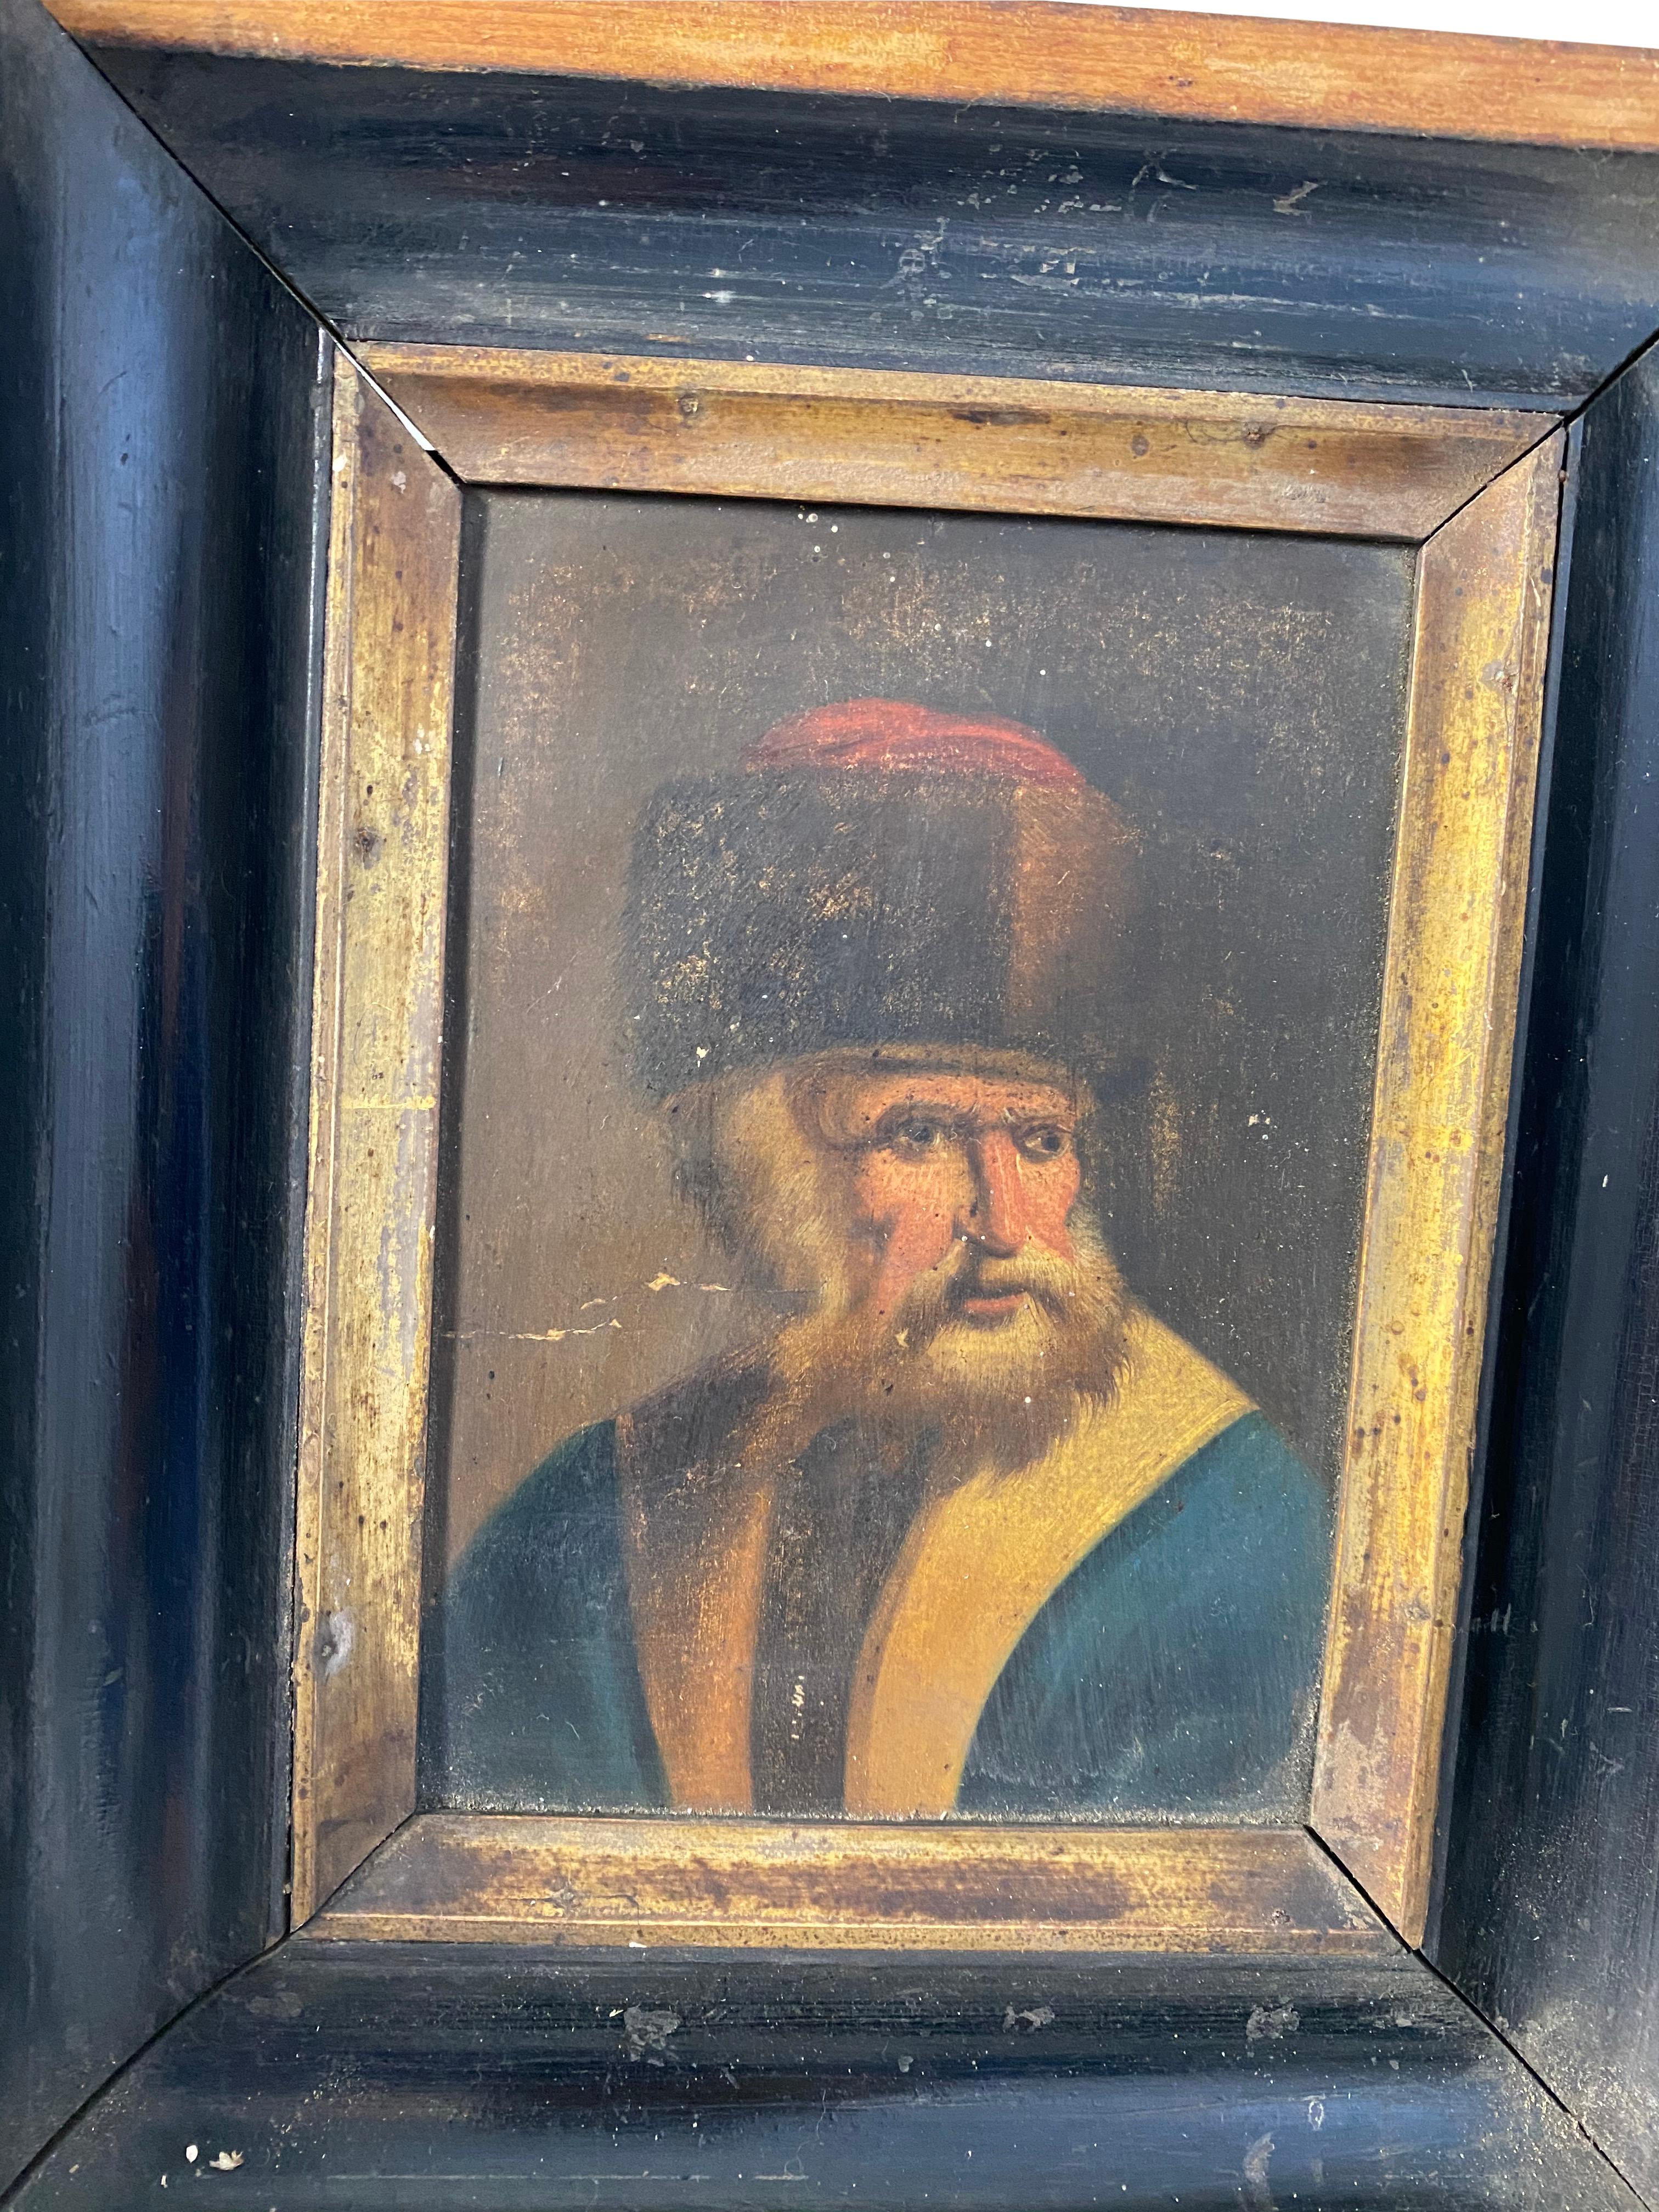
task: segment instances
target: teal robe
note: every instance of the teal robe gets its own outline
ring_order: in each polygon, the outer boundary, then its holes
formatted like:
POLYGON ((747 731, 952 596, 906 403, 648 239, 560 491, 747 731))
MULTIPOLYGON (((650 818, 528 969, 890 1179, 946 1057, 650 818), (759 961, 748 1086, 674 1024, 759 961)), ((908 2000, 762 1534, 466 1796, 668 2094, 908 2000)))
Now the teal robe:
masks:
MULTIPOLYGON (((1178 1465, 1097 1542, 1038 1607, 980 1710, 951 1810, 979 1816, 1295 1822, 1304 1817, 1329 1573, 1328 1496, 1258 1411, 1246 1410, 1178 1465)), ((425 1793, 428 1802, 475 1810, 665 1810, 673 1802, 650 1714, 630 1607, 619 1491, 617 1423, 606 1420, 573 1434, 549 1456, 483 1528, 453 1577, 428 1647, 425 1793)))

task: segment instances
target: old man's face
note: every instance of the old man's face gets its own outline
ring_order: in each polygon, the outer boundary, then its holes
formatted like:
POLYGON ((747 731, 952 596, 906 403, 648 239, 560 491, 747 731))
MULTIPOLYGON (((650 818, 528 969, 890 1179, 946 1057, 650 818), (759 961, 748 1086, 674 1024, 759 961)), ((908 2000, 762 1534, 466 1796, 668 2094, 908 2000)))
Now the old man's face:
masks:
POLYGON ((949 1062, 896 1072, 844 1061, 777 1072, 732 1097, 719 1118, 725 1235, 737 1258, 790 1295, 799 1316, 781 1333, 774 1364, 802 1420, 865 1413, 884 1425, 1002 1427, 1010 1451, 1021 1451, 1066 1419, 1080 1395, 1109 1395, 1121 1356, 1124 1294, 1083 1190, 1077 1133, 1085 1097, 1065 1079, 981 1072, 949 1062))
POLYGON ((1051 1290, 1041 1263, 1033 1271, 1014 1265, 1034 1243, 1040 1255, 1071 1261, 1075 1255, 1067 1225, 1081 1186, 1075 1141, 1077 1108, 1073 1095, 1055 1085, 930 1070, 926 1075, 844 1076, 824 1099, 821 1124, 855 1158, 850 1182, 854 1233, 867 1238, 877 1261, 869 1296, 877 1315, 896 1319, 921 1276, 940 1270, 961 1246, 966 1253, 955 1265, 951 1307, 965 1325, 990 1332, 1016 1326, 1027 1303, 1048 1301, 1051 1290))

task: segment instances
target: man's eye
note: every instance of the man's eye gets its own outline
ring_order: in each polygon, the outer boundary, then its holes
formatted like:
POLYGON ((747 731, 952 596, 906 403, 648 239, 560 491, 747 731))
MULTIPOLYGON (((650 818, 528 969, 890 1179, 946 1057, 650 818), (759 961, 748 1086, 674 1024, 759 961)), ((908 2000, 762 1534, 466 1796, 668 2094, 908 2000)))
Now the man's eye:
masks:
POLYGON ((902 1123, 896 1133, 904 1145, 914 1150, 926 1150, 934 1148, 940 1140, 943 1133, 938 1122, 918 1119, 902 1123))
POLYGON ((1021 1149, 1034 1158, 1051 1158, 1058 1157, 1066 1150, 1068 1140, 1066 1133, 1056 1125, 1036 1125, 1021 1131, 1018 1141, 1021 1149))

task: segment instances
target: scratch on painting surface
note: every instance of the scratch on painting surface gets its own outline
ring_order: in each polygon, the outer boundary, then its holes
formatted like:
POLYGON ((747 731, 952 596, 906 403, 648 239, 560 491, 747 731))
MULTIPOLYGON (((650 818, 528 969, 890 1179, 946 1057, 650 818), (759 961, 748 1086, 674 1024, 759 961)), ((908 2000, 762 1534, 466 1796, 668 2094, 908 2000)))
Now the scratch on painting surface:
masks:
POLYGON ((449 1333, 452 1341, 471 1342, 485 1340, 539 1343, 559 1343, 568 1338, 589 1337, 611 1330, 621 1330, 624 1324, 618 1319, 613 1317, 590 1325, 558 1328, 539 1331, 471 1330, 449 1333))
MULTIPOLYGON (((612 1316, 588 1324, 574 1324, 538 1331, 469 1330, 450 1333, 450 1340, 459 1343, 486 1340, 528 1343, 561 1343, 568 1339, 590 1337, 609 1331, 622 1331, 625 1326, 621 1319, 612 1316)), ((647 1291, 656 1294, 666 1289, 690 1288, 703 1293, 732 1296, 731 1285, 712 1281, 690 1284, 664 1271, 644 1285, 647 1291)), ((616 1302, 605 1297, 586 1300, 580 1310, 585 1312, 616 1302)))
POLYGON ((589 1325, 552 1329, 538 1332, 471 1332, 471 1336, 499 1335, 504 1341, 558 1343, 570 1337, 587 1337, 610 1330, 621 1330, 623 1325, 618 1318, 612 1318, 589 1325))

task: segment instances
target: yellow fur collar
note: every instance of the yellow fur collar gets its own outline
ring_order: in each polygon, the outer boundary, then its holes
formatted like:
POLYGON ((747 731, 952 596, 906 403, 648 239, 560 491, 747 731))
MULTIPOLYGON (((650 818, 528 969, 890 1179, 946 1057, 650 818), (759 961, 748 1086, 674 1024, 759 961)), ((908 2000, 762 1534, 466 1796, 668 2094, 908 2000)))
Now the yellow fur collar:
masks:
MULTIPOLYGON (((1252 1407, 1243 1392, 1164 1324, 1138 1309, 1129 1317, 1128 1358, 1114 1398, 1083 1414, 1042 1458, 1013 1472, 975 1474, 923 1504, 888 1577, 861 1651, 848 1727, 845 1809, 861 1817, 938 1817, 951 1810, 981 1711, 1003 1668, 1044 1602, 1111 1529, 1193 1455, 1252 1407)), ((647 1702, 675 1807, 701 1812, 750 1810, 750 1685, 775 1484, 730 1467, 656 1468, 627 1419, 620 1425, 619 1480, 629 1593, 647 1702)))

